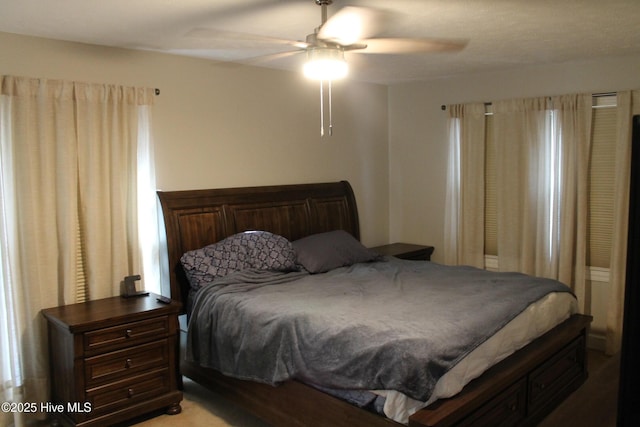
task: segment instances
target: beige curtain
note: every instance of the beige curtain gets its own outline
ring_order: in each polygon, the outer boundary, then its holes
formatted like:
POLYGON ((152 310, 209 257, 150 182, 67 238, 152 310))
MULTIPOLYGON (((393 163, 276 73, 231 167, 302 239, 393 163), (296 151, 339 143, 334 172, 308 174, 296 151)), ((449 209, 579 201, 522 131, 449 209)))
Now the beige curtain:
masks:
POLYGON ((545 160, 550 150, 545 144, 545 136, 548 112, 547 105, 547 98, 499 101, 493 103, 493 114, 496 154, 498 245, 499 268, 505 271, 520 271, 524 273, 542 275, 535 266, 548 259, 548 246, 536 244, 539 238, 544 239, 548 233, 548 227, 544 222, 550 206, 552 193, 547 187, 551 176, 550 164, 546 164, 545 160))
POLYGON ((448 188, 445 209, 445 263, 452 265, 469 265, 484 269, 484 214, 485 192, 484 180, 485 158, 485 106, 481 103, 454 105, 448 106, 449 114, 450 145, 448 175, 448 188))
POLYGON ((573 287, 583 311, 586 309, 585 292, 587 185, 591 124, 591 95, 572 95, 559 97, 501 101, 494 102, 494 135, 497 149, 498 215, 498 248, 499 268, 504 271, 514 270, 533 275, 557 279, 573 287))
POLYGON ((552 97, 552 108, 556 116, 555 139, 561 143, 558 162, 561 171, 558 196, 559 206, 557 241, 557 262, 552 271, 551 276, 572 287, 577 297, 582 313, 589 312, 587 307, 589 300, 586 294, 586 261, 588 242, 588 175, 591 151, 592 109, 592 95, 581 94, 552 97))
MULTIPOLYGON (((493 103, 493 121, 497 163, 498 199, 498 255, 500 270, 514 270, 540 276, 555 278, 571 286, 577 295, 581 311, 588 314, 588 296, 586 290, 587 212, 588 172, 591 144, 592 95, 568 95, 546 98, 499 101, 493 103)), ((632 116, 640 113, 640 90, 619 92, 617 98, 618 109, 614 217, 610 271, 610 293, 607 316, 606 352, 611 355, 619 351, 621 344, 627 245, 632 116)), ((473 146, 465 146, 463 135, 481 135, 479 124, 476 133, 465 127, 471 126, 467 112, 472 106, 451 106, 450 119, 452 148, 450 160, 445 239, 446 261, 454 264, 470 258, 460 246, 467 246, 480 253, 478 241, 480 224, 475 216, 482 217, 482 209, 464 201, 463 188, 467 186, 479 192, 481 187, 475 182, 484 180, 480 162, 472 164, 473 156, 480 157, 473 146), (463 177, 462 168, 467 168, 472 177, 463 177)))
POLYGON ((77 140, 84 142, 77 145, 78 165, 78 189, 77 196, 80 202, 79 222, 81 230, 85 230, 84 239, 85 261, 88 293, 91 299, 101 298, 120 294, 120 280, 126 275, 142 271, 138 240, 137 201, 137 163, 138 103, 151 103, 154 95, 150 90, 130 88, 76 84, 75 89, 77 140))
POLYGON ((617 122, 618 135, 616 146, 616 167, 614 205, 614 214, 612 244, 612 251, 610 265, 610 284, 611 290, 607 315, 607 323, 605 352, 610 355, 617 353, 621 347, 626 273, 629 205, 631 143, 632 135, 632 116, 640 113, 640 90, 633 91, 622 91, 617 93, 617 107, 618 111, 617 122))
POLYGON ((39 313, 42 308, 75 302, 86 291, 91 299, 119 295, 121 278, 141 271, 137 229, 137 158, 138 106, 153 103, 153 91, 146 89, 5 76, 1 79, 2 123, 2 192, 3 246, 9 249, 3 262, 2 304, 13 309, 2 314, 3 331, 7 335, 15 333, 12 339, 5 336, 1 343, 12 348, 13 365, 9 366, 2 348, 3 366, 0 391, 4 400, 47 401, 47 356, 44 322, 39 313))

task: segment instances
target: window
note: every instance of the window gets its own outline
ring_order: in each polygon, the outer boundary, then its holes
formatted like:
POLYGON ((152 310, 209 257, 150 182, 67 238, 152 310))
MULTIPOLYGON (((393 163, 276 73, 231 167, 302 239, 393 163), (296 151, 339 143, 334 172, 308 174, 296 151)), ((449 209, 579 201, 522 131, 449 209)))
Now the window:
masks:
POLYGON ((493 134, 493 116, 489 111, 485 116, 486 120, 485 127, 485 141, 486 145, 485 166, 485 255, 493 256, 497 256, 497 202, 496 151, 495 142, 493 134))
POLYGON ((613 223, 615 155, 616 151, 615 144, 617 136, 616 120, 617 112, 615 95, 606 97, 594 98, 592 129, 591 159, 589 173, 589 213, 587 265, 594 267, 609 268, 612 243, 613 223))
MULTIPOLYGON (((613 222, 615 159, 615 146, 617 134, 616 121, 616 96, 593 97, 593 108, 591 150, 588 174, 589 178, 588 219, 588 242, 587 265, 592 267, 609 268, 613 222)), ((496 153, 494 133, 493 115, 489 104, 485 118, 485 141, 486 145, 485 168, 485 255, 489 257, 497 257, 497 208, 496 153)))

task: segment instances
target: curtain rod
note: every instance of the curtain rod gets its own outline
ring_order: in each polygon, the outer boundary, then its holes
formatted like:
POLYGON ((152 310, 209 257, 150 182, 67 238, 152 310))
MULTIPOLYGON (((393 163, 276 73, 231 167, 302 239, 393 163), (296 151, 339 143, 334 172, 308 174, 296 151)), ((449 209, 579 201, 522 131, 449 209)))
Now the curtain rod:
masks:
MULTIPOLYGON (((600 93, 595 93, 590 96, 597 98, 598 97, 616 96, 618 92, 604 92, 600 93)), ((441 104, 441 110, 444 111, 446 110, 447 106, 443 104, 442 106, 441 104)), ((492 105, 492 102, 484 102, 484 106, 488 106, 492 105)))
MULTIPOLYGON (((447 109, 447 106, 443 104, 442 106, 441 104, 441 110, 444 111, 447 109)), ((490 102, 486 102, 484 103, 485 107, 488 106, 492 105, 492 103, 490 102)))
POLYGON ((617 96, 617 92, 605 92, 601 93, 596 93, 591 96, 593 97, 602 97, 613 96, 617 96))

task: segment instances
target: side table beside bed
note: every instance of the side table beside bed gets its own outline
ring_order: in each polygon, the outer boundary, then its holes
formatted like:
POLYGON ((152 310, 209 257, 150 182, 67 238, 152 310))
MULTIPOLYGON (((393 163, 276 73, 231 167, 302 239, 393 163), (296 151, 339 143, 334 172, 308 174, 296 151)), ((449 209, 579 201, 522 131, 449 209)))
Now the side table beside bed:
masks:
POLYGON ((403 259, 410 260, 419 260, 430 261, 432 253, 434 252, 434 246, 426 246, 414 244, 402 243, 393 243, 385 245, 373 247, 371 249, 385 256, 392 256, 403 259))
POLYGON ((47 321, 50 358, 51 384, 51 406, 62 409, 51 412, 54 424, 85 426, 113 425, 163 408, 169 414, 181 413, 181 379, 178 368, 178 316, 182 305, 174 301, 164 303, 157 300, 157 295, 150 294, 142 297, 124 298, 119 296, 45 309, 41 312, 47 321))

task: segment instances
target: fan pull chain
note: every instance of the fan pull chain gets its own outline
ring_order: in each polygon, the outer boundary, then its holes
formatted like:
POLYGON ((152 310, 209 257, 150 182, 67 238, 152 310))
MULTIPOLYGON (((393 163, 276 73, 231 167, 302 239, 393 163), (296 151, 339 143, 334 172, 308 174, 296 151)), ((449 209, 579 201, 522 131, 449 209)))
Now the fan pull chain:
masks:
MULTIPOLYGON (((324 94, 324 80, 320 80, 320 118, 321 124, 320 133, 321 137, 325 137, 325 122, 324 115, 325 117, 324 94)), ((328 131, 329 136, 333 136, 332 113, 332 81, 328 79, 328 92, 327 96, 328 100, 328 111, 329 120, 328 125, 329 133, 328 131)))
POLYGON ((324 81, 320 80, 320 117, 321 123, 320 134, 322 138, 324 135, 324 93, 323 82, 324 81))
POLYGON ((329 106, 328 104, 329 120, 329 136, 332 136, 333 125, 332 124, 332 82, 333 81, 329 80, 328 96, 329 106))

